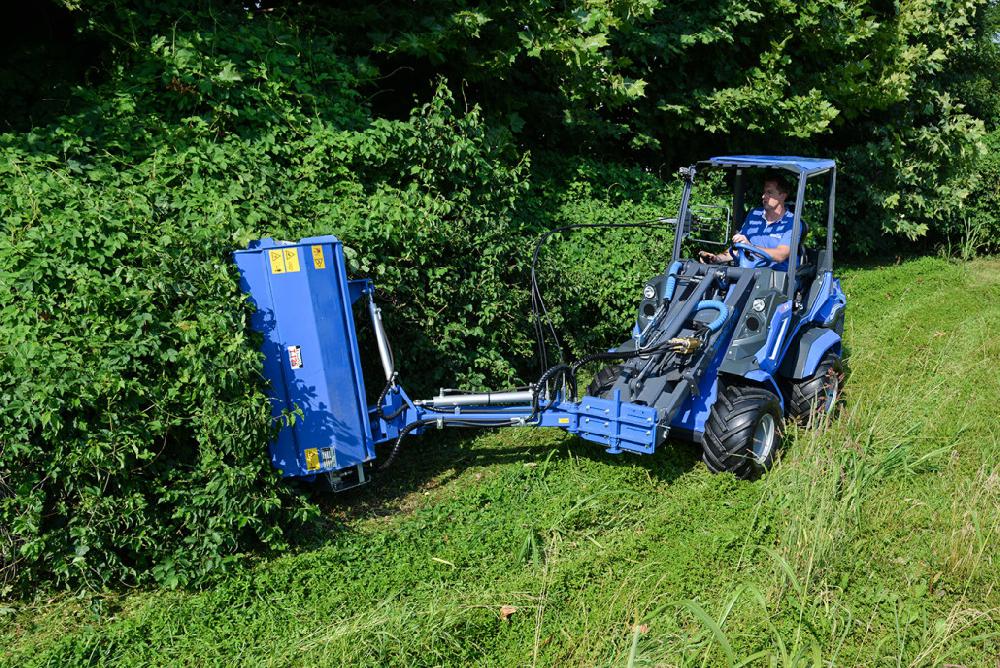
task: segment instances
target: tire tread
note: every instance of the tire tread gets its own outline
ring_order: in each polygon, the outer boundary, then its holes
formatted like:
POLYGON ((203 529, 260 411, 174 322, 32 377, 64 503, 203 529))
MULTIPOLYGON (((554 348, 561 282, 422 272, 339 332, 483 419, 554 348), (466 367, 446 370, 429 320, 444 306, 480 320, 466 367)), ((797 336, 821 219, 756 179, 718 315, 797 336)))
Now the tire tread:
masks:
POLYGON ((711 411, 704 431, 703 460, 712 473, 730 472, 740 478, 749 479, 756 478, 770 466, 774 456, 773 452, 763 466, 749 456, 754 429, 761 414, 766 411, 775 417, 779 439, 781 430, 781 413, 778 398, 774 393, 759 387, 732 385, 722 391, 711 411))

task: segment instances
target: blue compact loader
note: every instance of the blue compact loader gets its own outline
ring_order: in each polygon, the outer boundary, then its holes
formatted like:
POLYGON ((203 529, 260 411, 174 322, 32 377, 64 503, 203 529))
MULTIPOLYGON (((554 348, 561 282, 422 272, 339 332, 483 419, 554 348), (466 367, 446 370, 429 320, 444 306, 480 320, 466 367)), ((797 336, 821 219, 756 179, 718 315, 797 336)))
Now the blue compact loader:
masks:
MULTIPOLYGON (((548 366, 528 389, 484 392, 445 390, 430 399, 412 400, 402 388, 370 279, 349 279, 342 244, 332 235, 285 243, 265 238, 234 254, 242 288, 256 307, 250 326, 263 335, 264 375, 269 382, 274 416, 288 421, 269 448, 272 464, 285 477, 324 481, 337 491, 369 481, 379 443, 396 442, 383 467, 395 458, 406 436, 428 429, 456 426, 507 427, 557 427, 604 446, 608 452, 651 454, 670 437, 700 443, 707 468, 753 480, 774 463, 786 418, 814 425, 835 408, 840 390, 845 296, 833 274, 833 236, 836 168, 833 160, 777 156, 723 156, 682 168, 683 189, 677 218, 659 220, 676 226, 671 257, 664 272, 643 284, 632 336, 613 349, 548 366), (747 176, 764 170, 797 176, 797 189, 788 193, 787 211, 791 212, 791 240, 786 270, 775 268, 773 258, 756 245, 728 242, 744 219, 747 176), (355 313, 370 320, 385 385, 374 404, 367 403, 355 313), (697 175, 717 169, 727 173, 715 182, 732 184, 731 205, 695 205, 691 198, 697 175), (803 213, 807 183, 826 201, 826 229, 808 237, 803 213), (713 244, 728 250, 731 261, 717 265, 683 257, 689 248, 713 244), (576 374, 584 364, 602 364, 583 396, 578 396, 576 374)), ((544 307, 532 266, 532 293, 540 330, 544 307)), ((545 359, 545 339, 540 336, 541 358, 545 359)))

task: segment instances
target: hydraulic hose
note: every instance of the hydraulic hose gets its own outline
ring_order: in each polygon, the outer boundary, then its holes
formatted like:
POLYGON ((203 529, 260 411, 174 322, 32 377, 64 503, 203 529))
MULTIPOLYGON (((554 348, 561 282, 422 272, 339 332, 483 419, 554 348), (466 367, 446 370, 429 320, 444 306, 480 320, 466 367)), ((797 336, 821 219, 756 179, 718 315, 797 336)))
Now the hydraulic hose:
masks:
POLYGON ((705 309, 715 309, 719 311, 719 316, 714 320, 707 324, 708 329, 714 333, 720 329, 729 317, 729 307, 724 303, 718 300, 700 300, 696 306, 695 311, 699 311, 705 309))
POLYGON ((670 267, 668 271, 668 278, 667 278, 664 290, 663 299, 669 301, 672 299, 676 286, 677 271, 678 273, 684 264, 679 261, 675 261, 670 267))
POLYGON ((580 367, 595 361, 608 360, 621 360, 634 358, 640 354, 645 354, 637 351, 631 351, 619 352, 600 352, 587 355, 573 364, 572 369, 574 375, 580 367))
POLYGON ((399 453, 403 439, 411 432, 421 427, 431 424, 435 424, 438 420, 423 420, 409 424, 400 431, 392 451, 387 459, 379 468, 380 471, 388 468, 393 462, 399 453))
MULTIPOLYGON (((539 413, 538 401, 539 395, 541 390, 551 378, 561 373, 569 384, 571 396, 575 396, 576 392, 576 383, 572 368, 565 364, 558 364, 545 371, 532 388, 532 419, 539 413)), ((554 401, 554 398, 546 408, 550 407, 554 401)))
POLYGON ((462 420, 459 416, 445 417, 422 420, 409 424, 400 431, 392 451, 384 463, 379 467, 380 471, 387 469, 394 461, 401 450, 402 440, 413 431, 426 426, 435 425, 452 427, 483 428, 499 428, 515 426, 509 419, 491 422, 462 420))
MULTIPOLYGON (((583 366, 594 361, 611 360, 619 360, 630 359, 638 355, 638 351, 627 351, 625 352, 600 352, 587 355, 576 362, 572 366, 571 372, 574 378, 578 369, 583 366)), ((576 403, 577 397, 575 383, 571 399, 572 401, 576 403)))
POLYGON ((377 408, 376 415, 383 420, 388 421, 394 419, 400 415, 406 410, 407 406, 405 402, 401 404, 399 408, 389 414, 385 414, 383 410, 383 403, 386 397, 396 382, 396 374, 394 373, 381 392, 376 403, 377 408))
POLYGON ((573 402, 577 400, 575 377, 577 370, 581 367, 587 364, 596 361, 609 360, 629 360, 638 357, 652 356, 662 352, 665 353, 676 352, 670 342, 644 350, 637 350, 606 352, 602 351, 585 356, 573 364, 571 368, 571 373, 574 379, 572 398, 573 402))

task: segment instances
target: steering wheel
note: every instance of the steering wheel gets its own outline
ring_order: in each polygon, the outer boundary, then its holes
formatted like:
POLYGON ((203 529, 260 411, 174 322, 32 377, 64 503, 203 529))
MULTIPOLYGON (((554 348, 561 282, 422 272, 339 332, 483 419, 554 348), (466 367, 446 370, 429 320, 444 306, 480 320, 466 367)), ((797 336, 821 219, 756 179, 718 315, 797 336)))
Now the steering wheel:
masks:
POLYGON ((757 247, 747 244, 736 242, 732 244, 732 249, 741 251, 746 255, 748 260, 756 260, 752 268, 765 267, 775 262, 765 251, 757 247))

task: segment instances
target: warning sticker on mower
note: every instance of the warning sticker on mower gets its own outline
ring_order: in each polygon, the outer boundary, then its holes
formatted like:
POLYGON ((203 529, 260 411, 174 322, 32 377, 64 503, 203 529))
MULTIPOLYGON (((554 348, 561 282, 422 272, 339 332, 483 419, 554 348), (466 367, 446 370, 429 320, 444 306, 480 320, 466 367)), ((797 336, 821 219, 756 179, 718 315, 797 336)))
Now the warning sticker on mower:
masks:
POLYGON ((290 273, 293 272, 299 272, 300 270, 298 252, 298 248, 283 249, 283 252, 286 271, 290 273))
POLYGON ((318 470, 320 467, 318 448, 310 448, 304 450, 305 461, 307 470, 318 470))
POLYGON ((325 262, 323 253, 323 249, 321 245, 312 245, 311 250, 315 270, 316 269, 325 269, 325 262))
POLYGON ((268 253, 270 264, 272 274, 281 274, 285 273, 285 266, 282 252, 279 248, 275 250, 269 250, 268 253))
POLYGON ((301 346, 293 345, 291 346, 287 346, 290 367, 293 369, 298 369, 302 368, 301 346))
POLYGON ((272 274, 278 274, 298 272, 300 271, 298 252, 297 248, 288 248, 268 250, 268 255, 272 274))

